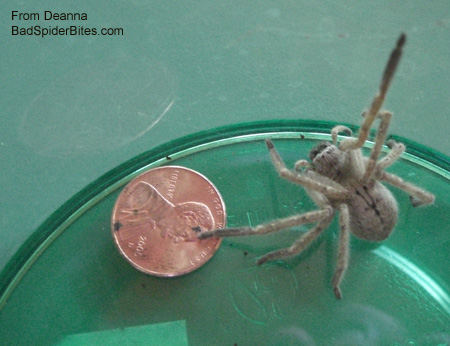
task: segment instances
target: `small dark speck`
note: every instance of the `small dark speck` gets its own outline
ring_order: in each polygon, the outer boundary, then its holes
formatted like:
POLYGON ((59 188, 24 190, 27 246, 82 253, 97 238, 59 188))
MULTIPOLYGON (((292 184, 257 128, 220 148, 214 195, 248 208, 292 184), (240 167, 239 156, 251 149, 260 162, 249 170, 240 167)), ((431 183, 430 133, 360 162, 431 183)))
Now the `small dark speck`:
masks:
POLYGON ((114 231, 119 231, 120 229, 123 225, 118 221, 114 223, 113 228, 114 226, 114 231))
POLYGON ((166 160, 171 160, 172 158, 170 156, 166 156, 166 160))
POLYGON ((248 252, 246 251, 244 251, 244 256, 247 256, 248 254, 248 252))
POLYGON ((300 136, 301 139, 304 139, 305 137, 302 133, 300 136))
POLYGON ((136 209, 133 210, 133 215, 138 215, 139 211, 136 209))
POLYGON ((141 286, 144 288, 146 288, 146 284, 145 283, 141 283, 141 286))
POLYGON ((195 232, 200 233, 201 232, 201 228, 198 226, 190 228, 195 232))

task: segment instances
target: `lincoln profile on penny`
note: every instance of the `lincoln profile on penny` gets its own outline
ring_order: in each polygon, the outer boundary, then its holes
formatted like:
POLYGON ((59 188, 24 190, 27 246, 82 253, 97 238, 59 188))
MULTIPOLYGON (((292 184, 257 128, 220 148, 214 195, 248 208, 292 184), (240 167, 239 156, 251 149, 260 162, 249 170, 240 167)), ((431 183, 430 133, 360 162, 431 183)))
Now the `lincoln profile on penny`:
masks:
POLYGON ((119 208, 118 219, 120 223, 120 236, 123 241, 134 237, 139 234, 150 232, 158 232, 161 237, 165 239, 169 239, 175 243, 183 242, 198 241, 196 232, 211 230, 215 227, 214 219, 210 210, 206 205, 198 202, 171 203, 150 184, 142 181, 133 187, 129 194, 125 204, 119 208))
POLYGON ((178 166, 161 166, 146 171, 129 182, 119 195, 114 206, 111 219, 111 229, 114 241, 120 253, 133 267, 146 274, 162 277, 175 277, 187 274, 199 268, 211 259, 220 246, 222 240, 218 238, 201 241, 197 238, 197 234, 220 227, 226 224, 226 211, 221 195, 214 185, 203 175, 189 168, 178 166))

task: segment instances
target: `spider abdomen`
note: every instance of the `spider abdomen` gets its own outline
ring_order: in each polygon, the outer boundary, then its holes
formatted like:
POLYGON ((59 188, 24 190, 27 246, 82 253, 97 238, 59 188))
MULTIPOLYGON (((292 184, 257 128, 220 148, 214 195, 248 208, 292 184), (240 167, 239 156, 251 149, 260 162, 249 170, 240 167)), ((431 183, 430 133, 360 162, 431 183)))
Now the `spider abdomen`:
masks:
POLYGON ((397 222, 398 210, 397 203, 391 192, 381 183, 376 182, 370 185, 354 184, 348 187, 352 192, 353 197, 348 202, 350 218, 350 229, 353 234, 359 238, 370 241, 381 241, 387 238, 391 233, 397 222))

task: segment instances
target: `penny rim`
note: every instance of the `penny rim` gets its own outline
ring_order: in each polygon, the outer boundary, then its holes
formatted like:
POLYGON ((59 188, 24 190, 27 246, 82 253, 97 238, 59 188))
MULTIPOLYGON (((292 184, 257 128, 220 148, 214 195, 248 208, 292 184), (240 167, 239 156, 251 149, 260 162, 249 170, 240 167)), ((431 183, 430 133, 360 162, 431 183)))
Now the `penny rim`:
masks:
MULTIPOLYGON (((197 240, 196 232, 208 229, 226 227, 226 208, 221 194, 212 182, 204 175, 194 170, 180 166, 163 166, 146 171, 135 178, 123 189, 116 201, 111 218, 111 230, 116 245, 120 253, 132 266, 146 274, 163 277, 174 277, 184 275, 198 269, 211 259, 222 243, 222 239, 214 238, 209 241, 197 240), (141 189, 141 195, 150 196, 141 210, 132 209, 131 215, 122 209, 127 207, 127 202, 135 196, 137 189, 141 189), (176 220, 187 220, 194 223, 186 226, 183 222, 177 225, 176 220), (178 208, 183 210, 178 216, 175 211, 178 208), (183 196, 176 194, 181 188, 183 196)), ((140 203, 143 196, 138 196, 140 203)))

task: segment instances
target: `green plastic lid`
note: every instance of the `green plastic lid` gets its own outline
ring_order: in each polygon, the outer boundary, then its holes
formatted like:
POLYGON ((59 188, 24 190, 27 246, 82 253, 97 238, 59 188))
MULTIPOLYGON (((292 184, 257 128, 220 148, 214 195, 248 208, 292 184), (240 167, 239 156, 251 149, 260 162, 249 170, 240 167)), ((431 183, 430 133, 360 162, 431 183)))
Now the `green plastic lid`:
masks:
POLYGON ((407 152, 389 171, 434 193, 437 201, 430 207, 412 208, 408 194, 391 187, 399 205, 400 215, 395 231, 385 242, 371 244, 352 238, 350 265, 342 287, 344 298, 337 301, 330 284, 335 266, 338 229, 336 220, 311 247, 295 258, 256 266, 256 258, 268 252, 289 245, 308 229, 307 225, 265 236, 225 239, 215 256, 199 270, 178 278, 163 278, 148 276, 136 270, 121 257, 114 245, 110 229, 111 211, 121 188, 143 171, 163 165, 178 165, 196 170, 213 182, 223 196, 228 212, 228 226, 256 225, 277 218, 312 210, 316 207, 302 188, 280 179, 271 164, 264 139, 270 136, 290 168, 296 160, 308 157, 309 150, 320 141, 330 139, 329 131, 336 124, 327 122, 274 121, 242 124, 195 134, 163 145, 128 161, 92 183, 66 203, 45 222, 21 248, 0 276, 0 332, 2 344, 9 345, 341 345, 445 345, 450 343, 450 231, 450 159, 441 154, 400 138, 407 146, 407 152))

